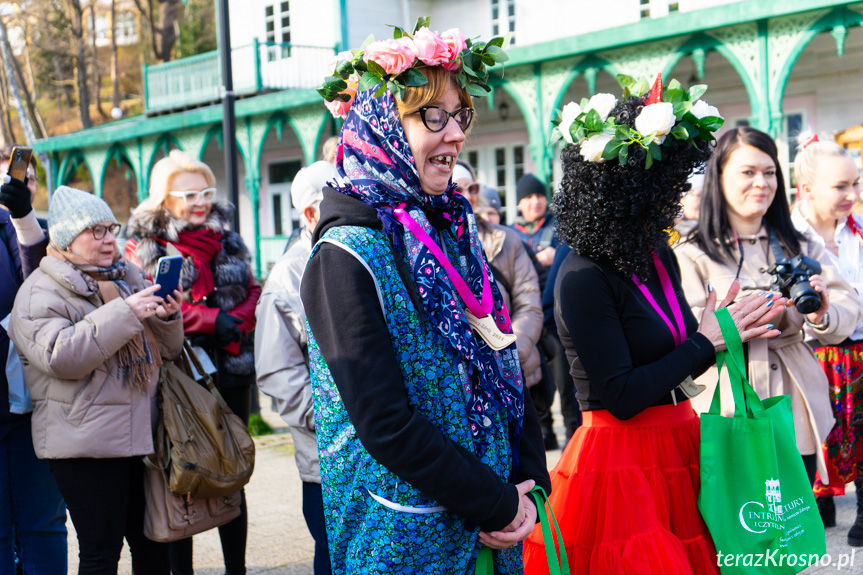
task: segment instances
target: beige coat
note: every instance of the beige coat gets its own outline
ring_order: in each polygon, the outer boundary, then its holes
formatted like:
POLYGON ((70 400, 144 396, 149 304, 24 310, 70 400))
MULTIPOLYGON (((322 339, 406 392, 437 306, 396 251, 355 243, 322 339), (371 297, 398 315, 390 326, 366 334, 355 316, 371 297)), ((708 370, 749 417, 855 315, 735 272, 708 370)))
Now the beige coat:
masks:
POLYGON ((529 255, 517 232, 505 227, 492 225, 479 219, 477 221, 479 234, 487 260, 503 275, 513 292, 509 293, 505 286, 497 282, 511 318, 513 331, 517 338, 516 344, 526 386, 531 387, 535 385, 542 379, 541 362, 537 345, 543 329, 543 317, 538 277, 529 255))
MULTIPOLYGON (((56 459, 80 457, 103 458, 139 456, 153 452, 152 431, 157 415, 155 397, 158 383, 155 379, 146 391, 135 389, 122 379, 117 352, 134 336, 143 333, 143 326, 127 303, 120 297, 104 305, 97 293, 91 290, 79 271, 66 262, 47 255, 19 289, 13 309, 9 334, 21 355, 25 379, 33 401, 32 430, 35 453, 39 458, 56 459)), ((179 356, 183 342, 182 316, 178 313, 167 322, 151 316, 147 321, 160 345, 163 358, 173 359, 179 356)), ((145 287, 143 271, 130 263, 125 279, 135 293, 145 287)))
MULTIPOLYGON (((774 339, 756 339, 749 342, 748 379, 761 399, 786 394, 790 395, 795 421, 795 433, 799 452, 804 455, 818 454, 818 470, 826 478, 826 467, 820 447, 835 423, 829 397, 828 382, 811 350, 804 342, 803 330, 804 316, 791 306, 772 322, 783 333, 774 339)), ((684 293, 696 317, 700 319, 707 296, 707 283, 713 284, 721 301, 735 277, 737 263, 712 261, 694 242, 681 242, 674 247, 680 266, 684 293)), ((821 245, 815 242, 801 241, 801 252, 822 263, 822 276, 828 289, 830 322, 825 331, 819 331, 819 339, 828 344, 839 343, 852 333, 863 312, 852 288, 844 281, 821 245)), ((739 297, 768 288, 771 276, 762 272, 775 262, 766 231, 763 227, 755 236, 740 236, 744 254, 744 261, 740 274, 741 292, 739 297)), ((698 382, 707 385, 707 390, 692 400, 693 406, 700 413, 708 410, 716 387, 717 372, 714 366, 699 378, 698 382)), ((729 390, 721 394, 723 415, 733 415, 733 404, 729 390)))

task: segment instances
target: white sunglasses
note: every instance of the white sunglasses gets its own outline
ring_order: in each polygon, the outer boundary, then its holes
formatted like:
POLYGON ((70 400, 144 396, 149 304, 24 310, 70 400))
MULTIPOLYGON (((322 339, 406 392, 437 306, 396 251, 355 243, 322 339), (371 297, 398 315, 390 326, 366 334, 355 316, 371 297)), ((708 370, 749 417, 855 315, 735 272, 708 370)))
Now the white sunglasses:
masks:
POLYGON ((210 187, 212 188, 207 188, 200 191, 193 190, 185 191, 170 191, 169 194, 175 197, 183 198, 186 205, 195 205, 201 203, 201 201, 208 202, 212 202, 215 196, 217 189, 210 187))

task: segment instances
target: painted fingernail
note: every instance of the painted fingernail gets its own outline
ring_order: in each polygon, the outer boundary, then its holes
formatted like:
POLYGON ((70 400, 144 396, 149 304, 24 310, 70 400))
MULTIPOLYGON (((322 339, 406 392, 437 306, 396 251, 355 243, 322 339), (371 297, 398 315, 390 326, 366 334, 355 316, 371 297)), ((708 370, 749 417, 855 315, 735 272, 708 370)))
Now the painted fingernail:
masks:
POLYGON ((713 287, 712 285, 708 283, 707 286, 708 293, 712 293, 714 288, 713 287))
POLYGON ((772 324, 767 324, 765 327, 768 331, 773 329, 774 327, 774 325, 772 324))
POLYGON ((774 295, 774 293, 772 292, 767 292, 765 296, 767 299, 771 299, 774 295))
POLYGON ((771 307, 773 305, 774 301, 770 300, 772 301, 769 301, 766 305, 767 308, 771 307))
POLYGON ((762 290, 763 291, 760 291, 758 295, 765 295, 766 293, 766 292, 762 290))

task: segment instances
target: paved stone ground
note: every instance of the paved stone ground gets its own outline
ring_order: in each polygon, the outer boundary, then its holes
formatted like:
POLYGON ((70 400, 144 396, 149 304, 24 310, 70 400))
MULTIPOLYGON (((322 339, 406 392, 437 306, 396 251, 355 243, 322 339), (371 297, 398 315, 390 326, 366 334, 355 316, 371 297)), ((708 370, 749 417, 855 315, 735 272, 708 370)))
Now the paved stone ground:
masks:
MULTIPOLYGON (((277 414, 269 409, 270 399, 261 396, 262 415, 276 429, 276 434, 256 439, 257 452, 255 472, 246 489, 249 512, 249 528, 247 550, 248 574, 289 575, 312 575, 313 541, 305 525, 301 507, 301 485, 294 459, 293 443, 286 427, 277 414)), ((837 513, 837 527, 827 529, 827 546, 832 565, 812 567, 804 571, 804 575, 849 574, 863 574, 863 547, 852 557, 853 548, 847 545, 847 532, 855 518, 856 501, 853 485, 849 485, 848 495, 836 499, 837 513), (837 565, 842 553, 854 562, 840 570, 837 565)), ((221 548, 217 531, 213 530, 194 537, 194 562, 196 575, 221 575, 223 571, 221 548)), ((77 573, 77 542, 71 520, 67 520, 69 535, 69 573, 77 573)), ((131 562, 128 548, 124 547, 118 575, 131 575, 131 562)), ((549 469, 553 467, 561 456, 561 450, 547 453, 549 469)), ((555 422, 560 425, 559 407, 555 404, 555 422)), ((563 429, 558 428, 558 437, 563 439, 563 429)))

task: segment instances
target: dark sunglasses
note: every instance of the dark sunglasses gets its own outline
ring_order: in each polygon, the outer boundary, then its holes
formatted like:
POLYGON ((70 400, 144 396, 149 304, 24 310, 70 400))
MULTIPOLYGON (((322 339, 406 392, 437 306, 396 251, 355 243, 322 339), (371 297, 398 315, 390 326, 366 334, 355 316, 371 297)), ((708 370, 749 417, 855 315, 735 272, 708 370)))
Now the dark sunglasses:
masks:
POLYGON ((104 238, 106 234, 110 231, 112 235, 116 237, 122 225, 118 224, 112 224, 108 226, 98 224, 85 228, 90 230, 95 240, 100 240, 104 238))
POLYGON ((421 106, 418 111, 424 124, 427 129, 433 132, 438 132, 444 129, 450 117, 454 118, 461 131, 466 132, 472 123, 474 109, 469 107, 462 108, 450 113, 437 106, 421 106))

